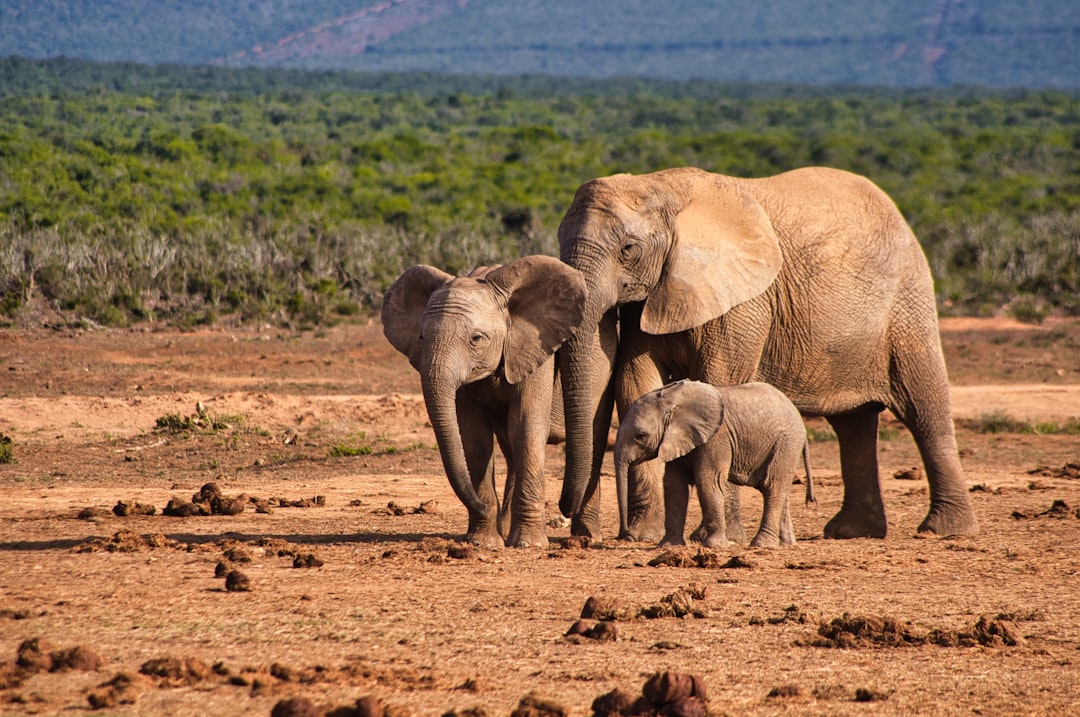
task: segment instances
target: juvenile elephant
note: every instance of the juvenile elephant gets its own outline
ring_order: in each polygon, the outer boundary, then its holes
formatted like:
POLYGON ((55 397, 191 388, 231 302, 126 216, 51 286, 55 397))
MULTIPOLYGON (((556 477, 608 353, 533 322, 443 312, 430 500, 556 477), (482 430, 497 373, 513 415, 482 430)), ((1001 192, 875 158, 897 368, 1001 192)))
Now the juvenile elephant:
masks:
POLYGON ((690 484, 696 485, 702 513, 703 544, 709 547, 726 546, 725 495, 733 489, 730 484, 754 487, 764 495, 764 508, 759 530, 750 545, 770 546, 795 543, 788 499, 793 476, 801 459, 807 475, 806 503, 815 502, 805 427, 798 409, 777 388, 758 382, 722 387, 685 379, 645 394, 632 405, 618 428, 614 457, 621 532, 628 533, 626 497, 629 467, 644 460, 658 459, 666 463, 664 478, 665 535, 660 545, 683 545, 690 484))
MULTIPOLYGON (((579 188, 559 227, 560 258, 583 273, 590 289, 581 328, 559 352, 567 432, 566 471, 559 508, 573 519, 574 532, 596 535, 600 524, 582 512, 582 497, 596 490, 589 469, 601 447, 589 439, 588 426, 606 413, 587 392, 593 328, 617 306, 619 312, 620 410, 648 391, 682 377, 719 385, 764 381, 781 389, 805 416, 824 415, 838 434, 844 494, 841 510, 824 526, 826 538, 885 537, 887 522, 879 481, 876 444, 878 413, 887 407, 910 429, 920 451, 929 481, 930 507, 918 530, 946 536, 978 532, 954 438, 948 381, 939 338, 932 277, 917 240, 890 198, 866 178, 827 168, 805 168, 761 179, 738 179, 687 167, 640 175, 618 175, 589 181, 579 188), (626 338, 638 334, 637 352, 624 351, 626 338)), ((642 537, 660 537, 655 480, 637 482, 646 494, 631 498, 630 533, 642 537)))
POLYGON ((486 546, 501 545, 500 526, 508 546, 546 547, 544 474, 545 452, 555 412, 555 440, 562 439, 561 401, 553 402, 556 369, 553 354, 581 323, 586 289, 580 273, 553 257, 529 256, 498 267, 485 267, 459 279, 431 266, 417 265, 404 272, 385 293, 382 313, 383 333, 420 373, 425 403, 452 488, 470 512, 467 540, 486 546), (508 466, 502 511, 498 508, 494 481, 493 436, 499 442, 508 466), (498 518, 510 514, 508 534, 498 518))

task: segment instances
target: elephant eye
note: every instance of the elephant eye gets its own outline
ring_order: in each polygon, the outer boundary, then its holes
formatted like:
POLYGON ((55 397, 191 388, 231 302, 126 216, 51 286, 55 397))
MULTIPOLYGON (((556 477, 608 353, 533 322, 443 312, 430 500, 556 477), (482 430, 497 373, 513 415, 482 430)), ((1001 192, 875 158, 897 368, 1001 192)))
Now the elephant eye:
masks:
POLYGON ((637 258, 640 252, 640 245, 634 240, 628 240, 623 245, 621 249, 621 254, 624 261, 632 261, 637 258))
POLYGON ((470 337, 470 341, 471 345, 476 346, 482 342, 484 338, 484 333, 477 331, 472 333, 470 337))
POLYGON ((645 441, 649 435, 645 432, 639 430, 634 437, 635 441, 640 443, 645 441))

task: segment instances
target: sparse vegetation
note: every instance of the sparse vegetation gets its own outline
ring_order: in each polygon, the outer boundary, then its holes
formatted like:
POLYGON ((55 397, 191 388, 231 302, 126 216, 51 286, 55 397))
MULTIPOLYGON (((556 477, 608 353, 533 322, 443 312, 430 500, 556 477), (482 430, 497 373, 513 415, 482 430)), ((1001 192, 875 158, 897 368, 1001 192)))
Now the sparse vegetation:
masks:
POLYGON ((807 437, 809 442, 837 442, 838 438, 832 428, 827 426, 820 428, 813 426, 807 426, 807 437))
POLYGON ((340 442, 331 448, 330 453, 330 457, 351 457, 356 456, 369 455, 373 453, 373 448, 369 445, 350 446, 340 442))
POLYGON ((227 415, 215 416, 210 414, 200 405, 197 409, 195 414, 185 415, 177 412, 164 415, 155 420, 155 431, 177 434, 193 431, 213 432, 227 430, 233 427, 241 425, 244 421, 243 417, 238 415, 227 415))
POLYGON ((10 464, 15 462, 13 447, 13 442, 11 438, 5 434, 0 434, 0 464, 10 464))
POLYGON ((1061 422, 1049 421, 1038 421, 1034 422, 1013 417, 1004 410, 998 409, 981 414, 977 419, 961 419, 956 422, 971 430, 985 434, 1009 433, 1020 434, 1061 435, 1080 435, 1080 418, 1071 418, 1061 422))
MULTIPOLYGON (((348 457, 370 455, 394 455, 429 448, 424 443, 419 441, 403 446, 389 444, 377 449, 370 443, 364 442, 353 444, 346 442, 339 442, 330 448, 330 457, 348 457)), ((366 442, 366 435, 358 440, 366 442)), ((386 443, 386 438, 381 440, 386 443)))

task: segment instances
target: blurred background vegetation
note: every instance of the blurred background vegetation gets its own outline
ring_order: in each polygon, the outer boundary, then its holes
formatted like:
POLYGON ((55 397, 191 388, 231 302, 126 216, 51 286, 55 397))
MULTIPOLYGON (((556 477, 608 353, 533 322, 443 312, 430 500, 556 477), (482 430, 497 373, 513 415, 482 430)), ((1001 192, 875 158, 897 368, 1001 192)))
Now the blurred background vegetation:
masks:
POLYGON ((556 229, 578 185, 593 177, 687 165, 739 176, 763 176, 806 165, 830 165, 869 176, 893 197, 923 243, 934 274, 941 313, 986 315, 1003 312, 1034 321, 1050 312, 1080 314, 1080 94, 1062 91, 885 90, 638 80, 588 80, 171 67, 0 59, 0 320, 14 324, 44 306, 68 319, 119 325, 150 319, 182 325, 256 319, 307 327, 378 307, 382 291, 409 265, 426 262, 453 273, 531 253, 557 254, 556 229))

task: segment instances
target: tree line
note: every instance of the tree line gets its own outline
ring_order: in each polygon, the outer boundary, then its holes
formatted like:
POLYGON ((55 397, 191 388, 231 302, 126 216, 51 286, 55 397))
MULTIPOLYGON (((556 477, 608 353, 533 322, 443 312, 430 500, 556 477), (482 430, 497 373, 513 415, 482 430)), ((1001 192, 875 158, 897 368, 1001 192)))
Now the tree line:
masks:
POLYGON ((531 253, 557 253, 557 226, 578 185, 592 177, 686 165, 739 176, 762 176, 806 165, 829 165, 865 174, 889 192, 914 228, 929 257, 943 313, 985 314, 1007 309, 1035 319, 1049 311, 1080 313, 1080 103, 1077 94, 1053 91, 903 91, 627 81, 623 84, 529 78, 485 84, 478 78, 155 67, 140 76, 131 66, 9 59, 0 63, 0 313, 12 322, 38 300, 72 316, 114 325, 151 318, 184 324, 234 316, 310 325, 378 306, 382 292, 403 269, 421 261, 454 272, 531 253))

